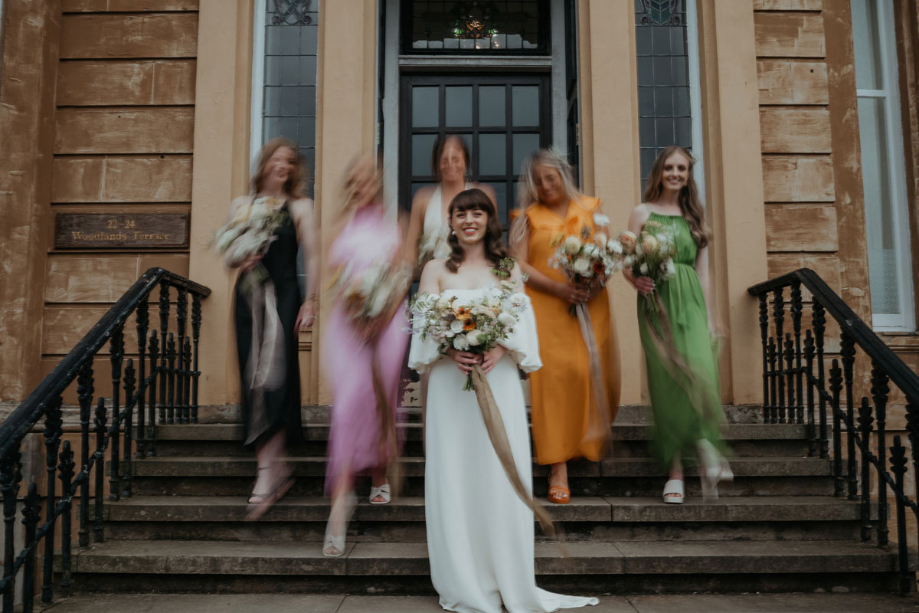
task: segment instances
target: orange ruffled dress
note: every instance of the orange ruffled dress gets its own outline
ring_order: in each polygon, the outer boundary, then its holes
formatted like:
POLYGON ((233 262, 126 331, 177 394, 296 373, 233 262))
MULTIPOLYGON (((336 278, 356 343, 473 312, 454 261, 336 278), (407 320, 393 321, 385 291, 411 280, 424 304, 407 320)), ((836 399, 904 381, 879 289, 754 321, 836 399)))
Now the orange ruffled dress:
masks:
MULTIPOLYGON (((605 440, 584 441, 590 414, 591 389, 589 358, 586 343, 582 337, 577 317, 569 314, 569 302, 527 286, 526 292, 531 299, 536 318, 543 369, 530 374, 532 429, 538 463, 546 465, 583 457, 591 461, 600 461, 605 440)), ((600 199, 583 197, 580 203, 571 200, 565 220, 539 203, 526 208, 529 228, 528 256, 529 264, 554 281, 568 282, 563 272, 549 266, 548 262, 555 250, 549 243, 559 234, 578 235, 585 224, 592 227, 594 213, 600 212, 600 199)), ((614 420, 619 407, 620 389, 619 351, 608 294, 604 290, 587 303, 606 379, 610 419, 614 420)))

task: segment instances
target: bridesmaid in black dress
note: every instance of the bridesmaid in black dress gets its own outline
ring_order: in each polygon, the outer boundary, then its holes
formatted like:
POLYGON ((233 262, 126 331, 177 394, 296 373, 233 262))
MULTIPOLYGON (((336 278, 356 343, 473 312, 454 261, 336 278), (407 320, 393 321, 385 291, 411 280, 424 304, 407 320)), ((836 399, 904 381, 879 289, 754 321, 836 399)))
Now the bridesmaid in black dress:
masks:
MULTIPOLYGON (((235 305, 235 324, 245 429, 244 444, 255 448, 258 464, 258 474, 249 502, 248 519, 257 519, 288 491, 293 484, 292 471, 286 461, 286 446, 302 439, 300 384, 298 357, 298 332, 313 326, 317 306, 318 258, 312 200, 303 196, 306 173, 296 143, 277 137, 265 144, 260 152, 257 170, 252 181, 252 195, 235 199, 230 206, 229 219, 233 219, 259 199, 281 214, 283 221, 275 232, 275 237, 264 256, 253 256, 239 264, 240 272, 234 293, 235 305), (279 342, 270 367, 278 370, 267 375, 270 384, 252 386, 253 373, 259 370, 259 361, 272 356, 272 351, 261 350, 252 358, 253 347, 262 348, 266 346, 259 338, 280 320, 279 342), (248 276, 267 273, 266 291, 275 292, 277 319, 270 311, 274 301, 266 298, 264 310, 254 312, 242 288, 253 280, 248 276), (301 247, 307 274, 307 297, 302 301, 297 275, 297 256, 301 247), (253 339, 253 324, 257 324, 256 335, 253 339)), ((261 370, 265 372, 266 364, 261 362, 261 370)))

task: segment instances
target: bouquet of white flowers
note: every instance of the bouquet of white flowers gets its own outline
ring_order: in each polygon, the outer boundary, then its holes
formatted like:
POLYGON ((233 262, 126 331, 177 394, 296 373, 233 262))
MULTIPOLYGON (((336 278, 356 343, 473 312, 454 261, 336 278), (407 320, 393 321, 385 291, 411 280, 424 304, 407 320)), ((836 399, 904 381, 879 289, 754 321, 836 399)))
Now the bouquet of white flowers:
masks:
MULTIPOLYGON (((624 252, 622 244, 617 240, 609 239, 603 230, 609 222, 607 217, 596 213, 594 217, 594 228, 584 225, 579 236, 556 235, 550 244, 556 250, 549 260, 549 265, 561 271, 572 282, 583 286, 590 291, 604 288, 610 276, 623 268, 624 252)), ((572 304, 571 313, 575 314, 575 308, 572 304)))
MULTIPOLYGON (((455 297, 438 296, 427 293, 418 295, 412 305, 414 332, 420 334, 422 339, 431 338, 439 345, 442 354, 451 349, 478 354, 483 354, 493 349, 512 332, 519 319, 519 315, 525 304, 525 296, 515 292, 510 282, 502 282, 499 288, 486 292, 476 300, 469 301, 455 297)), ((473 390, 473 382, 470 374, 463 389, 467 391, 473 390)))
MULTIPOLYGON (((255 198, 249 206, 240 208, 236 215, 224 226, 217 231, 215 238, 215 247, 218 253, 224 256, 227 263, 232 266, 238 265, 252 255, 264 255, 275 238, 274 233, 289 219, 289 212, 284 208, 279 208, 280 200, 272 197, 255 198)), ((264 283, 269 275, 262 265, 258 264, 251 270, 243 290, 251 289, 250 283, 264 283)))
POLYGON ((394 305, 403 299, 411 282, 413 271, 404 263, 385 260, 377 262, 359 273, 354 272, 351 266, 347 265, 338 270, 332 282, 332 287, 339 297, 345 314, 359 327, 367 326, 375 319, 390 312, 394 305))
MULTIPOLYGON (((648 220, 637 238, 633 232, 623 232, 618 239, 624 253, 624 264, 630 268, 634 276, 646 276, 656 283, 670 278, 677 272, 673 259, 677 254, 675 241, 671 234, 666 231, 663 225, 656 221, 648 220)), ((658 311, 658 302, 649 294, 646 298, 646 305, 648 309, 658 311)))

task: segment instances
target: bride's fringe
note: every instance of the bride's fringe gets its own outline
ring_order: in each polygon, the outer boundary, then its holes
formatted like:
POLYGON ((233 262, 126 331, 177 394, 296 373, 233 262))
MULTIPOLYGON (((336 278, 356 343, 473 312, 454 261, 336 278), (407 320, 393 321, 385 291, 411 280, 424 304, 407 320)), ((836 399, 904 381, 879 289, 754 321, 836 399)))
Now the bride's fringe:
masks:
POLYGON ((476 395, 489 438, 499 460, 513 488, 519 497, 533 512, 545 534, 551 538, 558 540, 562 556, 567 557, 568 553, 564 543, 564 535, 559 525, 557 529, 548 513, 541 504, 537 503, 520 478, 513 456, 504 423, 497 406, 490 386, 484 372, 479 365, 475 365, 472 370, 471 375, 476 395))

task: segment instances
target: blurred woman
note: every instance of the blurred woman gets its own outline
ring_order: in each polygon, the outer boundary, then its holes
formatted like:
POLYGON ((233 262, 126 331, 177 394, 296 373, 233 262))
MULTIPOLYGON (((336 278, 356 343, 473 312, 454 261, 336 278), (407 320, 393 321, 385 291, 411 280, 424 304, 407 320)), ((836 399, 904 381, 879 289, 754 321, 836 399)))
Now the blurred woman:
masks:
POLYGON ((717 358, 713 340, 716 334, 716 319, 713 312, 706 252, 710 237, 697 187, 692 175, 693 161, 691 155, 682 147, 670 146, 661 153, 653 164, 642 203, 632 210, 628 229, 638 236, 646 225, 652 222, 672 236, 676 242, 675 276, 656 284, 647 277, 633 275, 630 269, 624 269, 625 276, 641 295, 656 294, 669 324, 670 335, 665 334, 661 318, 640 295, 638 301, 640 334, 646 360, 649 390, 654 418, 653 445, 657 456, 670 470, 670 476, 664 488, 664 503, 681 504, 684 498, 682 459, 698 454, 702 466, 701 475, 704 495, 709 498, 717 498, 719 481, 733 481, 733 474, 722 453, 724 446, 719 433, 719 423, 724 419, 720 397, 717 358))
POLYGON ((276 137, 261 148, 250 195, 234 199, 230 206, 229 219, 238 219, 248 215, 257 202, 279 220, 267 252, 231 264, 240 270, 235 289, 235 325, 245 427, 244 443, 255 447, 258 465, 258 474, 249 502, 248 519, 257 519, 292 487, 291 471, 285 459, 285 447, 302 439, 298 333, 313 325, 317 304, 318 258, 312 200, 302 195, 307 173, 295 142, 276 137), (303 267, 307 272, 306 300, 302 300, 297 276, 298 249, 303 253, 303 267), (263 285, 268 290, 264 302, 253 302, 247 289, 253 284, 263 285))
MULTIPOLYGON (((408 364, 418 371, 431 373, 428 388, 428 449, 425 474, 425 510, 431 578, 443 608, 450 611, 490 613, 530 613, 597 605, 597 599, 552 594, 535 586, 534 513, 516 493, 491 442, 474 392, 461 390, 474 365, 482 367, 506 432, 510 456, 525 490, 531 487, 531 457, 523 392, 517 368, 530 372, 540 368, 539 348, 532 310, 526 297, 518 294, 522 308, 510 334, 485 355, 451 349, 445 356, 430 335, 423 338, 419 330, 414 335, 408 364)), ((500 299, 499 284, 506 278, 518 293, 523 288, 520 268, 507 258, 495 206, 482 190, 472 189, 459 193, 449 208, 451 253, 448 258, 431 260, 423 270, 419 292, 469 305, 485 299, 500 299)))
MULTIPOLYGON (((396 407, 401 370, 409 337, 403 330, 404 320, 395 314, 405 307, 404 300, 397 300, 367 326, 361 328, 346 313, 340 297, 336 297, 325 335, 323 358, 331 381, 333 400, 325 491, 332 495, 332 506, 323 547, 324 556, 337 557, 344 552, 347 523, 356 501, 354 493, 354 476, 366 472, 371 474, 370 504, 390 503, 392 492, 386 476, 389 463, 398 459, 391 455, 391 448, 381 442, 387 434, 378 412, 379 408, 373 381, 374 358, 390 410, 396 407)), ((344 201, 338 224, 340 228, 327 255, 330 266, 355 278, 376 263, 391 261, 395 267, 401 264, 401 239, 398 225, 387 217, 382 201, 382 181, 378 166, 372 157, 360 157, 348 167, 344 181, 344 201)))
POLYGON ((532 301, 539 334, 543 367, 531 377, 531 409, 532 429, 538 463, 550 466, 548 500, 553 503, 566 504, 571 500, 566 461, 582 457, 594 462, 600 461, 606 442, 605 436, 589 436, 592 410, 602 412, 607 423, 614 418, 619 406, 620 378, 617 341, 606 289, 593 293, 570 281, 558 270, 548 264, 554 252, 552 241, 560 235, 580 235, 585 226, 593 232, 595 216, 601 213, 600 201, 578 192, 574 185, 570 166, 561 155, 551 150, 541 150, 526 161, 521 174, 518 195, 519 208, 511 231, 511 249, 528 278, 527 293, 532 301), (592 388, 589 351, 581 331, 578 318, 570 313, 570 306, 586 302, 597 345, 608 406, 590 407, 597 401, 592 388))

